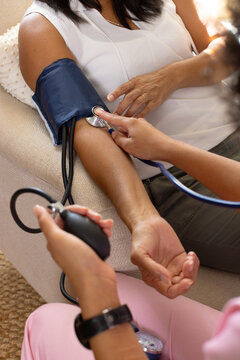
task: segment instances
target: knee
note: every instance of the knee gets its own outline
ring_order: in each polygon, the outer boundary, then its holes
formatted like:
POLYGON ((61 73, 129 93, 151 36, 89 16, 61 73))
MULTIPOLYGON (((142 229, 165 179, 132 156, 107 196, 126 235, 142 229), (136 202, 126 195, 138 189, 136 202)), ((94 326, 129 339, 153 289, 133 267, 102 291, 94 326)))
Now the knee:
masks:
POLYGON ((26 325, 26 329, 31 332, 34 328, 39 329, 44 329, 45 327, 49 328, 49 325, 58 323, 58 319, 59 319, 63 318, 63 314, 68 314, 72 312, 75 313, 79 312, 79 308, 75 306, 67 304, 61 303, 48 303, 50 304, 45 304, 41 306, 32 313, 30 315, 27 320, 26 325))
POLYGON ((29 331, 29 334, 35 326, 38 328, 47 323, 49 323, 50 320, 51 322, 51 318, 55 316, 56 309, 55 305, 58 305, 56 304, 44 304, 31 313, 26 322, 25 328, 29 331))

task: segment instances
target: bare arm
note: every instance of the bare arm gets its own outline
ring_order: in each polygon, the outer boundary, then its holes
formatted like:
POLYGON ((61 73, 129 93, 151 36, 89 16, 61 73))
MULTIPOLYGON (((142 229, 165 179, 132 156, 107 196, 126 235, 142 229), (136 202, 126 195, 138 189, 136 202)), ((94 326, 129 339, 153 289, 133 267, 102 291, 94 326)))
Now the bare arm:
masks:
POLYGON ((170 146, 169 148, 167 157, 169 162, 182 169, 207 187, 221 198, 234 201, 240 201, 240 163, 236 161, 202 150, 179 141, 174 141, 174 146, 170 146))
MULTIPOLYGON (((75 148, 88 172, 89 172, 96 182, 107 194, 111 198, 121 217, 126 223, 131 231, 138 219, 138 213, 142 212, 142 217, 157 213, 150 202, 138 175, 129 157, 115 145, 108 133, 104 130, 91 127, 84 120, 77 122, 75 134, 75 148), (132 210, 132 203, 136 203, 136 207, 132 210), (123 212, 123 203, 126 207, 123 212), (138 207, 141 211, 136 211, 138 207)), ((60 58, 70 58, 76 60, 66 45, 62 37, 49 21, 40 14, 32 14, 25 17, 20 27, 19 40, 20 64, 22 73, 25 80, 30 87, 35 91, 36 82, 38 77, 44 68, 60 58)))
POLYGON ((173 0, 176 6, 176 10, 190 34, 194 42, 199 53, 196 57, 179 63, 178 70, 183 72, 179 80, 179 88, 194 86, 208 85, 217 83, 229 75, 233 69, 223 61, 223 51, 225 44, 225 40, 223 36, 215 40, 209 36, 206 27, 202 22, 199 17, 193 0, 173 0))
POLYGON ((115 112, 121 115, 127 108, 126 116, 132 116, 143 117, 163 103, 174 91, 182 88, 211 85, 218 83, 230 75, 233 70, 233 68, 223 60, 223 51, 225 44, 225 38, 223 37, 213 40, 209 35, 205 26, 200 20, 194 4, 194 0, 174 0, 177 12, 192 37, 199 54, 191 58, 171 63, 158 70, 151 73, 140 75, 121 85, 108 95, 108 101, 114 101, 120 96, 125 95, 123 100, 119 104, 115 110, 115 112))
MULTIPOLYGON (((178 238, 169 224, 160 217, 150 200, 131 160, 128 155, 116 146, 108 132, 101 129, 93 128, 83 119, 77 122, 74 137, 74 147, 87 171, 97 184, 111 199, 119 215, 128 227, 132 234, 132 246, 131 261, 138 266, 147 279, 147 273, 155 274, 158 280, 153 286, 162 293, 170 297, 175 297, 188 290, 195 280, 198 267, 198 260, 196 255, 187 255, 178 238), (180 273, 184 273, 183 277, 179 283, 172 283, 171 280, 180 273), (152 234, 149 241, 149 234, 152 234)), ((58 59, 68 57, 74 59, 58 31, 40 14, 31 14, 24 19, 20 28, 19 41, 21 71, 26 81, 34 91, 37 78, 44 68, 58 59)))
POLYGON ((240 201, 240 163, 236 161, 205 151, 180 141, 175 140, 164 134, 155 128, 144 119, 139 119, 122 117, 99 110, 97 114, 113 125, 120 126, 126 133, 114 131, 112 135, 116 143, 126 151, 133 155, 144 159, 161 160, 166 161, 180 168, 192 176, 222 198, 234 201, 240 201))
MULTIPOLYGON (((78 239, 71 239, 68 243, 68 235, 59 229, 46 212, 40 218, 41 225, 45 233, 52 241, 56 240, 56 244, 50 247, 62 267, 66 267, 65 271, 69 276, 78 296, 82 309, 82 313, 84 320, 100 314, 105 308, 113 308, 120 305, 113 270, 106 264, 107 270, 110 274, 108 279, 107 275, 99 276, 99 271, 92 275, 91 273, 86 271, 87 267, 87 263, 82 265, 86 272, 81 274, 78 267, 79 262, 79 258, 84 250, 82 252, 81 244, 78 239), (63 265, 61 257, 66 255, 70 250, 70 261, 63 265), (74 262, 73 254, 78 252, 78 261, 74 262), (77 264, 75 268, 76 272, 69 268, 69 262, 72 265, 77 264), (62 247, 59 245, 61 241, 62 247)), ((45 18, 38 14, 33 14, 26 17, 23 21, 20 29, 19 38, 20 62, 22 74, 30 87, 35 90, 36 80, 44 68, 60 58, 70 58, 75 60, 61 36, 45 18)), ((109 360, 113 358, 119 360, 123 358, 129 359, 147 359, 144 354, 130 325, 125 324, 105 332, 96 337, 91 340, 91 345, 96 359, 101 360, 109 360), (134 358, 130 354, 135 353, 134 358), (118 346, 122 343, 122 347, 118 346)), ((90 250, 90 257, 93 256, 93 261, 99 262, 97 256, 90 250)), ((87 247, 86 253, 85 260, 90 248, 87 247)), ((77 137, 78 131, 75 132, 77 137)))
POLYGON ((46 18, 39 14, 34 13, 25 17, 22 21, 19 32, 19 58, 21 71, 26 82, 33 91, 35 91, 36 83, 38 76, 40 75, 44 68, 61 58, 69 58, 75 60, 75 58, 66 45, 63 39, 53 26, 46 18))
MULTIPOLYGON (((46 210, 41 207, 35 207, 35 213, 38 217, 39 223, 47 241, 47 247, 57 264, 62 268, 69 278, 78 298, 81 309, 82 316, 84 320, 100 315, 104 309, 115 308, 121 305, 117 291, 115 271, 106 263, 101 260, 88 245, 79 239, 64 231, 57 225, 46 210)), ((103 332, 90 339, 90 344, 95 356, 96 360, 120 360, 124 359, 129 360, 142 360, 147 359, 141 348, 130 324, 126 323, 103 332)), ((100 215, 86 208, 72 205, 71 210, 82 215, 88 216, 92 220, 100 225, 108 235, 111 234, 112 220, 102 220, 100 215)), ((57 219, 58 224, 61 226, 61 222, 57 219)))
POLYGON ((205 25, 204 25, 199 17, 196 7, 193 0, 173 0, 176 6, 176 12, 181 18, 186 28, 189 32, 199 52, 203 51, 210 43, 212 39, 209 35, 205 25))

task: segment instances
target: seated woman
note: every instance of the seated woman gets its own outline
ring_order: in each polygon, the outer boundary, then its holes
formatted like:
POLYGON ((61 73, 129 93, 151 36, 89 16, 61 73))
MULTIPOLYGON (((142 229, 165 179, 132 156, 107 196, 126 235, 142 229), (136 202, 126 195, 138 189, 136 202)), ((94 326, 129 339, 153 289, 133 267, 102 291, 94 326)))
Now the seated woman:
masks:
MULTIPOLYGON (((175 138, 205 149, 239 160, 240 152, 236 145, 236 125, 227 115, 225 106, 219 95, 219 87, 214 85, 229 74, 232 68, 221 61, 221 41, 212 43, 206 29, 199 19, 192 0, 126 2, 121 1, 35 0, 23 19, 19 34, 20 65, 24 77, 29 86, 34 90, 38 76, 46 66, 61 58, 74 59, 82 69, 110 110, 123 111, 127 109, 127 115, 148 113, 147 119, 155 126, 175 138), (118 107, 119 101, 116 96, 127 93, 118 107), (124 83, 122 87, 108 96, 110 92, 124 83), (193 49, 200 54, 194 56, 193 49)), ((75 133, 75 148, 87 171, 113 202, 119 215, 132 233, 132 262, 138 266, 145 281, 167 296, 174 297, 188 290, 195 280, 199 261, 194 253, 186 254, 190 250, 195 251, 203 264, 230 271, 240 272, 239 260, 239 220, 235 212, 210 207, 186 198, 165 181, 156 169, 134 162, 120 149, 116 146, 107 132, 90 127, 85 121, 78 121, 75 133), (172 279, 182 273, 184 278, 173 284, 172 279)), ((173 172, 182 180, 199 191, 202 185, 172 167, 173 172)))

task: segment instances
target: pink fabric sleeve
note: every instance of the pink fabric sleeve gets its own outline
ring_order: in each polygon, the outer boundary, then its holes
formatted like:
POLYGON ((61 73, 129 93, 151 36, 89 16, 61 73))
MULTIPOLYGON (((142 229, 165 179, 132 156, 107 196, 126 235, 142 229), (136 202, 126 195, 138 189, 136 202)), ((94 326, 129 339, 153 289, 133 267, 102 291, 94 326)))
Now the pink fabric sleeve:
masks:
POLYGON ((228 301, 224 308, 224 313, 222 317, 221 321, 216 334, 212 339, 205 343, 203 347, 204 355, 204 360, 240 360, 240 297, 228 301))
MULTIPOLYGON (((164 352, 160 360, 203 360, 202 350, 202 344, 210 338, 214 332, 222 313, 182 296, 172 300, 166 298, 140 280, 121 274, 117 274, 119 295, 122 304, 127 303, 131 309, 134 319, 138 324, 140 328, 158 336, 164 343, 164 352)), ((51 360, 55 359, 60 360, 94 360, 93 353, 81 346, 76 337, 73 325, 75 317, 81 310, 76 306, 65 304, 56 304, 52 303, 41 307, 31 314, 26 323, 25 332, 22 348, 21 360, 51 360)))

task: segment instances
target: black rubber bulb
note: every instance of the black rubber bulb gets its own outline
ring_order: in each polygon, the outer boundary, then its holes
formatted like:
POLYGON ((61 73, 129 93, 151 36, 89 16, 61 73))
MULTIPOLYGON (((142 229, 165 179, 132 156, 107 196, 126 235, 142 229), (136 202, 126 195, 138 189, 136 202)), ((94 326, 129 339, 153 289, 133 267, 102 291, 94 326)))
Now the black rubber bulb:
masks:
POLYGON ((78 237, 91 247, 98 255, 101 259, 105 260, 110 254, 110 244, 108 238, 99 226, 87 217, 70 211, 69 210, 65 210, 60 213, 60 215, 64 222, 64 230, 78 237))

